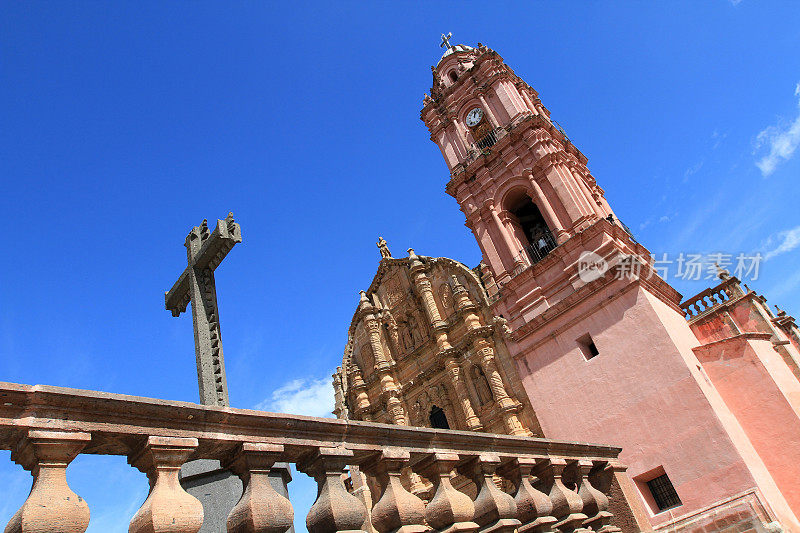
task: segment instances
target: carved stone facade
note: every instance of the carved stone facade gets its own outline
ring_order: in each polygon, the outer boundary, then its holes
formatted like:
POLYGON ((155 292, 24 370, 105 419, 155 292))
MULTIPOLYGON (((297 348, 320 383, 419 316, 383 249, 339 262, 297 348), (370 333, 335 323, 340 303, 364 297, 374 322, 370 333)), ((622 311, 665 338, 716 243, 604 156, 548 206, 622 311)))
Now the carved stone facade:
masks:
MULTIPOLYGON (((363 294, 350 328, 343 366, 336 374, 337 415, 361 420, 518 434, 620 445, 628 479, 612 490, 621 495, 608 510, 628 521, 622 531, 800 531, 800 333, 792 317, 779 310, 772 314, 761 297, 721 271, 723 283, 681 303, 681 295, 654 271, 652 255, 616 216, 581 154, 532 89, 491 48, 450 44, 444 36, 445 54, 432 70, 433 85, 420 114, 451 172, 445 191, 456 200, 482 252, 482 263, 473 270, 449 259, 420 257, 393 259, 383 238, 378 242, 382 258, 376 279, 363 294), (603 267, 594 276, 580 269, 588 260, 603 267)), ((573 476, 558 482, 558 505, 571 508, 592 491, 577 488, 575 465, 559 472, 573 476)), ((554 526, 560 531, 572 531, 578 522, 554 526)))
POLYGON ((379 244, 382 256, 376 276, 367 291, 362 291, 358 306, 350 326, 342 365, 334 377, 337 399, 335 412, 338 417, 403 425, 480 431, 526 436, 541 434, 535 415, 519 385, 519 379, 510 375, 514 371, 506 344, 508 332, 505 320, 491 313, 486 289, 475 272, 464 265, 450 259, 418 256, 410 249, 408 258, 393 258, 382 238, 379 244))

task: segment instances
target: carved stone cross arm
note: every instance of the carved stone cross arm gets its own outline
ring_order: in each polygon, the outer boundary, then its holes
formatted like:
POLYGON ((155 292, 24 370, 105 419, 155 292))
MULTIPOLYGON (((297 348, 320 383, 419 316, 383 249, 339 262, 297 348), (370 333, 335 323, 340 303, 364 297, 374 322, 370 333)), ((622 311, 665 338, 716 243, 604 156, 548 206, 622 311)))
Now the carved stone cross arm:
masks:
POLYGON ((242 242, 241 229, 239 224, 234 221, 232 213, 224 220, 217 220, 217 226, 213 232, 209 232, 206 220, 198 227, 194 227, 186 238, 187 256, 189 265, 179 277, 171 289, 165 293, 165 299, 166 309, 171 311, 174 316, 178 316, 185 311, 191 299, 190 291, 189 270, 192 266, 198 269, 209 268, 213 271, 218 266, 235 244, 242 242))
POLYGON ((175 317, 185 311, 190 301, 192 305, 192 310, 198 380, 201 402, 205 405, 229 406, 221 338, 214 271, 234 246, 242 240, 240 227, 229 213, 225 220, 218 220, 215 230, 211 233, 205 220, 199 227, 194 227, 186 238, 187 258, 188 265, 171 289, 165 295, 165 306, 175 317))

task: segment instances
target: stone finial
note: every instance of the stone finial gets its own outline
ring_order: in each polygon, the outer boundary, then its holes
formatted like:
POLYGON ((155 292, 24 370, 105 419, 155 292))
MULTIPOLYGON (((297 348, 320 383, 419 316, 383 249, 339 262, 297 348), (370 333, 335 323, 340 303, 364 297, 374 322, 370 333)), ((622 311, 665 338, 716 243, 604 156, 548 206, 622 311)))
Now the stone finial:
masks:
POLYGON ((377 247, 379 248, 382 258, 392 258, 391 252, 389 251, 388 246, 384 238, 379 236, 379 239, 377 243, 377 247))
POLYGON ((717 277, 722 280, 724 281, 730 279, 731 276, 729 271, 723 268, 717 263, 715 263, 715 265, 717 272, 717 277))
POLYGON ((359 309, 364 309, 372 306, 372 304, 369 299, 365 291, 361 290, 363 291, 359 291, 360 296, 359 305, 358 304, 359 309))
POLYGON ((409 255, 410 262, 410 266, 413 268, 418 266, 422 266, 422 264, 415 252, 413 248, 409 248, 407 251, 409 255))

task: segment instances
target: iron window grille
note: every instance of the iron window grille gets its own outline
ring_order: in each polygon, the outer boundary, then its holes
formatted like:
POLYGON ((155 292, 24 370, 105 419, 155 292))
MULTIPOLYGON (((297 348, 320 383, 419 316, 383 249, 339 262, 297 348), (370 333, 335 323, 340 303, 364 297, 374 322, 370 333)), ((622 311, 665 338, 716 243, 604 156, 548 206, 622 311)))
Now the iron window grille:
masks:
POLYGON ((497 143, 497 138, 494 130, 490 131, 479 140, 476 143, 477 148, 480 150, 484 150, 492 146, 497 143))
POLYGON ((682 505, 682 503, 670 480, 666 474, 662 474, 646 483, 660 512, 661 511, 682 505))

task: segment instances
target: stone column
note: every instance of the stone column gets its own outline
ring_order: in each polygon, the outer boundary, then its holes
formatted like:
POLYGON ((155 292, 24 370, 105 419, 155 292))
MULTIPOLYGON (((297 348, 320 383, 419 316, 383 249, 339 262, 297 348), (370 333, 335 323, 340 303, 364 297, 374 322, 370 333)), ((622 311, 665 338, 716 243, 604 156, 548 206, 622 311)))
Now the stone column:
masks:
POLYGON ((414 284, 423 302, 426 313, 434 332, 438 352, 440 352, 451 348, 446 331, 446 323, 442 320, 436 303, 434 297, 430 281, 427 277, 424 266, 415 253, 413 249, 409 248, 410 270, 414 284))
POLYGON ((473 408, 468 392, 461 374, 461 368, 458 363, 452 355, 447 355, 445 359, 445 367, 449 375, 455 391, 460 406, 467 425, 470 430, 478 431, 482 429, 482 425, 473 408))
POLYGON ((361 303, 359 307, 368 312, 364 317, 364 321, 375 360, 375 367, 380 380, 382 393, 387 405, 387 409, 391 415, 394 423, 398 425, 407 425, 408 418, 400 398, 397 385, 391 373, 391 366, 384 353, 381 337, 381 325, 375 314, 370 312, 374 307, 368 300, 365 292, 361 290, 361 303))
POLYGON ((498 214, 492 201, 490 200, 485 203, 485 207, 489 210, 493 221, 507 248, 510 259, 515 268, 521 265, 525 265, 522 259, 522 251, 516 243, 512 240, 498 214))
POLYGON ((487 102, 485 98, 483 93, 479 93, 478 97, 480 102, 482 106, 485 110, 491 124, 495 128, 501 127, 498 121, 487 102))
POLYGON ((454 128, 455 138, 457 145, 460 149, 462 153, 462 157, 466 157, 468 151, 466 147, 464 133, 456 117, 453 115, 449 117, 454 128))
POLYGON ((355 394, 355 404, 354 409, 357 419, 367 421, 371 421, 371 416, 366 412, 370 407, 370 402, 366 390, 366 385, 357 367, 354 364, 351 373, 351 388, 355 394))
POLYGON ((542 208, 542 215, 544 216, 556 239, 559 244, 566 240, 564 229, 548 199, 545 196, 539 184, 531 172, 528 177, 531 183, 534 194, 534 202, 542 208))
POLYGON ((509 434, 514 435, 530 435, 530 432, 523 427, 516 414, 518 407, 517 402, 510 397, 505 388, 503 381, 496 364, 493 348, 490 342, 484 338, 477 338, 472 346, 480 361, 481 366, 487 379, 496 403, 502 412, 504 424, 509 434))

